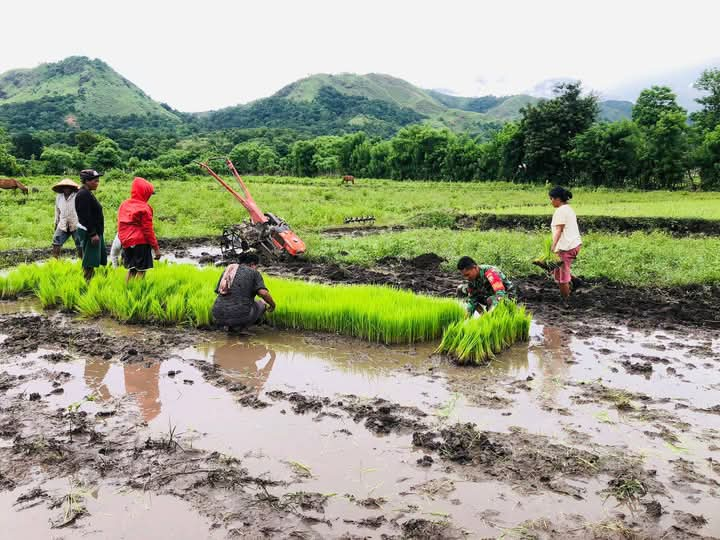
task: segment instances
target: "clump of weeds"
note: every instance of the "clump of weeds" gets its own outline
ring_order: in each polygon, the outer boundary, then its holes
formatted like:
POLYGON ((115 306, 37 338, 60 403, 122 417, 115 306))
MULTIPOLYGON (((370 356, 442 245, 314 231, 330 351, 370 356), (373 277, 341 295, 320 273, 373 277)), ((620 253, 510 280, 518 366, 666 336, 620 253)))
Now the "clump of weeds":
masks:
POLYGON ((609 482, 606 497, 613 496, 618 501, 622 503, 624 502, 633 503, 643 496, 647 494, 647 490, 643 482, 633 476, 627 477, 619 476, 609 482))
POLYGON ((63 513, 60 519, 52 523, 52 528, 62 528, 71 525, 79 518, 88 513, 85 503, 85 500, 90 496, 97 497, 97 490, 91 490, 86 488, 81 484, 75 481, 71 481, 69 491, 64 495, 55 501, 50 507, 55 508, 62 507, 63 513))

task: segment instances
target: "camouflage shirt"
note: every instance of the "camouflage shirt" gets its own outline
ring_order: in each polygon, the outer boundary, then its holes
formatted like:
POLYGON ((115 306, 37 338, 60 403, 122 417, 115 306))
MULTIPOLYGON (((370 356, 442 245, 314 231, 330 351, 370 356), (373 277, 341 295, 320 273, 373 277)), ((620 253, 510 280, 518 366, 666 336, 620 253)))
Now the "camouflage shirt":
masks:
POLYGON ((480 273, 476 279, 466 283, 464 291, 467 297, 467 310, 472 315, 476 310, 494 307, 502 299, 508 297, 514 297, 515 293, 515 289, 513 284, 499 268, 489 265, 478 265, 480 273))

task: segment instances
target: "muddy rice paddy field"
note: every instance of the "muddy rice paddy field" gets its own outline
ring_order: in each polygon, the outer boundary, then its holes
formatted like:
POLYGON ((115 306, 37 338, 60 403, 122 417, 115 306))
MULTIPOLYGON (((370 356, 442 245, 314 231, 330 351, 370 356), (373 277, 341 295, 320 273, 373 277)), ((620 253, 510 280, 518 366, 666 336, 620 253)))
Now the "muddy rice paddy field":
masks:
MULTIPOLYGON (((459 367, 434 353, 437 342, 411 346, 383 346, 328 334, 278 331, 263 325, 240 337, 217 331, 119 324, 107 319, 82 320, 64 312, 44 311, 30 298, 0 302, 0 520, 4 538, 424 538, 566 538, 589 539, 720 538, 720 292, 716 282, 669 285, 625 284, 602 278, 587 279, 570 306, 560 305, 554 285, 541 275, 517 276, 523 300, 534 314, 529 343, 517 344, 484 367, 459 367)), ((264 273, 331 283, 381 283, 451 297, 458 282, 444 254, 427 253, 406 258, 374 254, 372 265, 340 257, 264 264, 264 273)), ((166 260, 210 265, 220 261, 214 237, 166 242, 166 260)), ((330 243, 409 233, 396 224, 392 228, 334 228, 319 235, 319 241, 330 243)), ((5 265, 48 257, 45 249, 3 253, 5 265)))

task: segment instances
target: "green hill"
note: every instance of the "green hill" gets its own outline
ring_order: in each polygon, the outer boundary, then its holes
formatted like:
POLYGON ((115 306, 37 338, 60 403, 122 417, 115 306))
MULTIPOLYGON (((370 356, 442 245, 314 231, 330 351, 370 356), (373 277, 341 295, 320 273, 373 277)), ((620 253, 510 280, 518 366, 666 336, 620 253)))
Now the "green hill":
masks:
MULTIPOLYGON (((490 96, 474 97, 476 98, 447 95, 437 91, 427 91, 437 100, 449 107, 477 112, 484 113, 486 120, 505 122, 516 120, 521 117, 521 109, 527 105, 537 103, 540 98, 522 94, 502 97, 490 96)), ((598 119, 602 121, 614 121, 631 118, 633 102, 617 100, 607 100, 598 102, 599 108, 598 119)))
POLYGON ((599 118, 605 121, 612 122, 632 118, 632 113, 633 103, 628 101, 615 100, 599 101, 599 118))
MULTIPOLYGON (((269 97, 246 104, 198 114, 181 113, 153 100, 140 89, 100 60, 92 60, 86 57, 70 57, 60 62, 44 64, 32 69, 13 70, 0 75, 0 123, 15 131, 38 129, 50 130, 89 129, 98 131, 129 128, 176 128, 181 126, 209 131, 227 128, 286 128, 313 135, 338 134, 361 130, 371 135, 389 137, 408 124, 423 123, 475 136, 491 133, 506 122, 520 119, 522 108, 539 100, 528 95, 467 97, 453 96, 438 91, 421 89, 404 80, 384 74, 318 74, 293 82, 269 97)), ((629 117, 632 103, 620 101, 607 101, 600 104, 602 120, 613 120, 629 117)))
POLYGON ((294 82, 278 91, 273 96, 244 105, 223 109, 209 114, 206 118, 212 124, 218 127, 254 127, 269 119, 286 127, 301 128, 314 133, 335 133, 362 129, 368 133, 382 135, 391 134, 409 123, 425 122, 438 127, 446 127, 457 132, 465 132, 475 135, 494 129, 498 126, 494 119, 476 111, 454 108, 437 99, 432 94, 405 81, 388 75, 371 73, 366 75, 346 74, 318 74, 294 82))
POLYGON ((179 114, 153 100, 135 85, 121 76, 101 60, 92 60, 86 57, 70 57, 59 62, 44 64, 32 69, 21 69, 9 71, 0 75, 0 119, 12 129, 60 129, 77 126, 82 129, 95 129, 115 127, 154 127, 182 122, 179 114))

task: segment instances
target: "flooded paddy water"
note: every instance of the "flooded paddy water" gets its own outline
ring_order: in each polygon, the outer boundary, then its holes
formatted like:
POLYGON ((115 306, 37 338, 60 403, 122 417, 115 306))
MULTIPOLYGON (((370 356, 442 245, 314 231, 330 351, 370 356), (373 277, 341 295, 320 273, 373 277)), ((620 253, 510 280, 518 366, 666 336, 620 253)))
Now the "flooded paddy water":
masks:
POLYGON ((259 538, 681 538, 720 537, 720 341, 712 334, 697 330, 640 331, 609 323, 594 328, 559 326, 535 321, 528 344, 517 345, 484 367, 460 368, 433 354, 435 345, 384 347, 327 335, 278 332, 262 327, 249 336, 120 325, 111 321, 80 321, 61 314, 40 315, 30 303, 0 304, 0 521, 13 538, 259 538))

